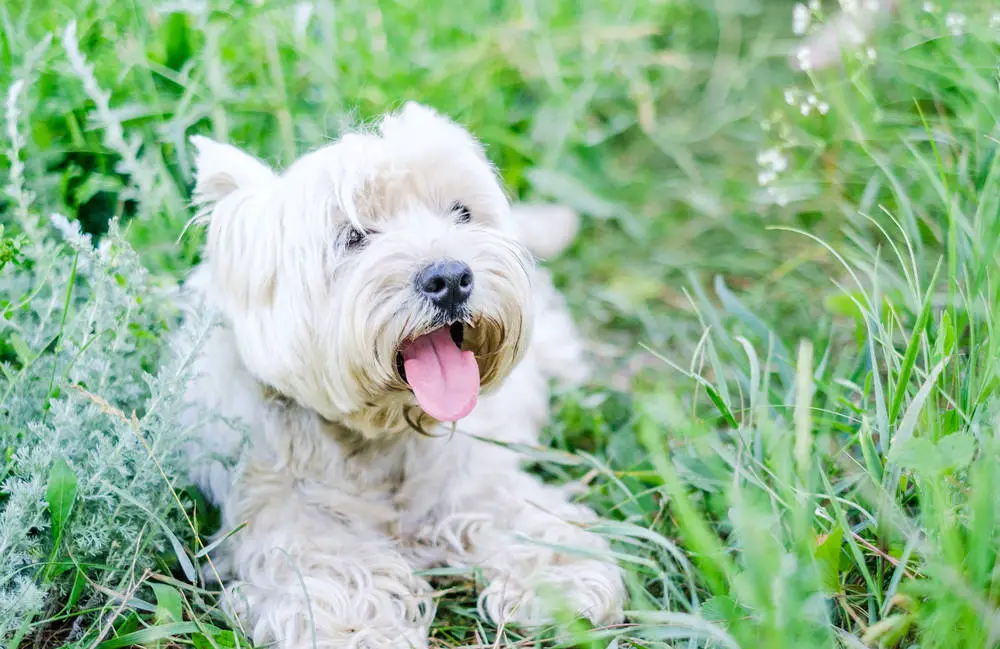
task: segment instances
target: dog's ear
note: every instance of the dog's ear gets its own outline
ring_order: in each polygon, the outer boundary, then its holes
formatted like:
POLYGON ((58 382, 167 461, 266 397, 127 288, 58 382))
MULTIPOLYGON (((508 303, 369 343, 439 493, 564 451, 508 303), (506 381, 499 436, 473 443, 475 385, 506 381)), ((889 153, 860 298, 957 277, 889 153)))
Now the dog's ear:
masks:
POLYGON ((405 148, 408 144, 420 148, 426 147, 429 141, 440 147, 451 147, 460 146, 467 147, 474 151, 482 160, 486 161, 485 152, 480 142, 465 128, 457 122, 427 106, 413 101, 407 101, 398 112, 386 115, 382 121, 380 129, 384 137, 395 141, 405 148))
POLYGON ((269 198, 272 186, 277 178, 274 172, 257 159, 235 147, 194 135, 190 140, 197 149, 196 166, 196 181, 193 199, 200 209, 198 219, 209 226, 205 254, 212 278, 211 283, 230 309, 243 310, 268 303, 272 296, 279 261, 280 239, 279 214, 269 213, 269 198))
POLYGON ((575 239, 579 229, 580 221, 578 214, 570 207, 559 204, 531 203, 514 203, 511 207, 509 222, 516 238, 537 257, 544 260, 554 258, 564 251, 575 239))
POLYGON ((203 206, 218 202, 239 189, 256 188, 270 184, 275 178, 275 173, 258 159, 231 145, 220 143, 203 136, 193 135, 190 141, 197 151, 195 164, 196 170, 196 181, 194 193, 194 201, 203 206))
POLYGON ((446 120, 436 111, 432 108, 424 105, 415 101, 409 100, 403 106, 400 112, 400 116, 405 119, 446 120))

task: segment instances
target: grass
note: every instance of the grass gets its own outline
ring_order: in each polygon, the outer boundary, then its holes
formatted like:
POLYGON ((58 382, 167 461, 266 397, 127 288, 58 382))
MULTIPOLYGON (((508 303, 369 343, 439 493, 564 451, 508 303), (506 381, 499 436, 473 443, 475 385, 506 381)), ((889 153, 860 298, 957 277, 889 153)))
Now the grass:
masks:
MULTIPOLYGON (((550 263, 578 318, 599 346, 600 378, 585 390, 557 396, 550 438, 557 453, 538 453, 536 470, 549 478, 582 482, 628 572, 632 597, 627 625, 607 630, 574 629, 571 645, 770 648, 1000 647, 1000 469, 998 463, 1000 276, 1000 178, 997 68, 1000 19, 987 1, 907 7, 868 44, 829 70, 791 71, 792 3, 739 0, 484 2, 311 3, 178 2, 12 1, 0 6, 0 87, 24 84, 19 100, 26 184, 40 213, 66 213, 98 237, 117 216, 156 285, 173 286, 197 259, 201 233, 180 235, 189 216, 192 132, 233 141, 279 165, 334 136, 349 119, 369 119, 409 98, 423 101, 464 122, 485 141, 514 195, 566 202, 586 215, 582 236, 567 255, 550 263)), ((177 540, 160 569, 127 576, 127 592, 104 592, 86 576, 64 585, 19 637, 21 646, 237 645, 246 640, 185 566, 202 558, 196 541, 177 540)), ((441 574, 443 594, 432 639, 435 646, 557 644, 552 635, 529 638, 515 629, 495 629, 476 616, 474 587, 441 574)), ((1 214, 0 266, 16 257, 22 226, 13 196, 1 214)), ((71 514, 56 506, 52 526, 73 525, 71 514)), ((191 527, 212 525, 200 507, 191 527)))

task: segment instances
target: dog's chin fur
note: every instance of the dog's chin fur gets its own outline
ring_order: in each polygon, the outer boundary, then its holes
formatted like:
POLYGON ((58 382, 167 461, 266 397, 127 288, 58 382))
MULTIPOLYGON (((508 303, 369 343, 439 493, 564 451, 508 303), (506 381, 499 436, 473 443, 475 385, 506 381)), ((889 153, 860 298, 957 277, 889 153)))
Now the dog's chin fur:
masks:
POLYGON ((192 477, 223 510, 224 534, 244 520, 248 526, 220 545, 214 557, 256 641, 288 647, 424 646, 433 609, 429 587, 413 570, 440 564, 480 569, 488 580, 481 598, 482 612, 498 622, 540 624, 549 620, 538 589, 555 586, 583 614, 600 623, 620 620, 624 594, 619 568, 600 559, 554 552, 553 544, 606 552, 607 542, 581 527, 594 513, 521 471, 515 453, 481 438, 534 445, 547 418, 549 378, 575 384, 585 377, 581 340, 548 276, 532 263, 532 254, 555 254, 570 243, 576 227, 576 217, 562 208, 521 206, 512 210, 480 145, 462 127, 412 102, 368 132, 354 132, 299 159, 280 175, 236 147, 192 137, 198 151, 195 199, 208 232, 205 259, 186 284, 190 308, 217 311, 221 324, 198 356, 185 425, 200 427, 199 443, 191 446, 192 477), (440 425, 421 410, 400 369, 401 348, 419 335, 458 322, 462 348, 473 352, 479 368, 481 393, 477 408, 454 428, 440 425), (476 280, 464 310, 447 319, 415 289, 415 277, 426 265, 446 258, 466 263, 476 280))

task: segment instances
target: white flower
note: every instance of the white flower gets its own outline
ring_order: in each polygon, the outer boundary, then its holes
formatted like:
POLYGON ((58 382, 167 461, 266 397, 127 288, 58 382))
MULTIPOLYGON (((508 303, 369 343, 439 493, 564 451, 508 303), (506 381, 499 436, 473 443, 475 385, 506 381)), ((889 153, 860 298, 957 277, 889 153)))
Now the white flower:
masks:
POLYGON ((796 57, 798 61, 800 69, 804 71, 808 71, 812 68, 811 57, 811 53, 808 47, 802 46, 796 52, 796 57))
POLYGON ((810 10, 815 13, 815 12, 819 12, 821 8, 821 4, 820 0, 810 0, 808 5, 810 10))
POLYGON ((817 108, 818 112, 822 115, 826 115, 830 108, 828 103, 824 102, 820 102, 817 108))
POLYGON ((767 194, 773 199, 775 203, 781 207, 787 206, 790 201, 788 193, 778 188, 771 186, 767 187, 767 194))
POLYGON ((758 185, 762 187, 769 187, 777 178, 779 174, 788 168, 788 161, 784 154, 777 148, 771 148, 759 153, 757 157, 757 161, 760 168, 757 177, 758 185))
POLYGON ((760 166, 766 170, 778 173, 785 171, 788 166, 788 160, 780 150, 776 148, 771 148, 759 153, 757 157, 757 161, 760 166))
POLYGON ((817 97, 813 94, 809 94, 807 97, 807 103, 811 105, 812 106, 816 106, 818 102, 818 101, 817 97))
POLYGON ((936 9, 932 2, 927 1, 923 3, 923 11, 927 13, 935 13, 936 9))
POLYGON ((807 103, 803 103, 800 107, 801 114, 804 116, 808 116, 813 108, 807 103))
POLYGON ((784 94, 784 99, 787 105, 792 105, 796 102, 796 94, 793 89, 789 88, 790 89, 785 89, 784 94))
POLYGON ((877 50, 873 47, 867 47, 865 54, 868 61, 874 63, 877 59, 877 50))
POLYGON ((800 3, 794 4, 793 13, 793 22, 792 27, 794 35, 804 35, 808 29, 810 24, 810 13, 809 8, 805 5, 800 3))
POLYGON ((949 13, 946 17, 945 23, 952 35, 957 36, 961 35, 964 31, 966 26, 967 20, 963 14, 953 13, 949 13))

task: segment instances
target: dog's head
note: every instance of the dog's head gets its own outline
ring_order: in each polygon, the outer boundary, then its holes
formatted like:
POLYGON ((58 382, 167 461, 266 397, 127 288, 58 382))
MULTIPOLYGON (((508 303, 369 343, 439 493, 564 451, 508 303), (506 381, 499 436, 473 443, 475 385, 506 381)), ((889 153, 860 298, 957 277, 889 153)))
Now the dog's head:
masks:
POLYGON ((280 175, 241 150, 200 137, 191 138, 198 150, 195 197, 208 224, 206 259, 211 296, 231 326, 243 361, 258 380, 333 421, 344 423, 367 437, 396 432, 434 420, 453 421, 469 414, 481 390, 498 384, 518 362, 529 337, 531 258, 510 233, 508 202, 480 145, 463 128, 420 105, 409 103, 398 113, 383 118, 376 131, 352 133, 299 159, 280 175))

